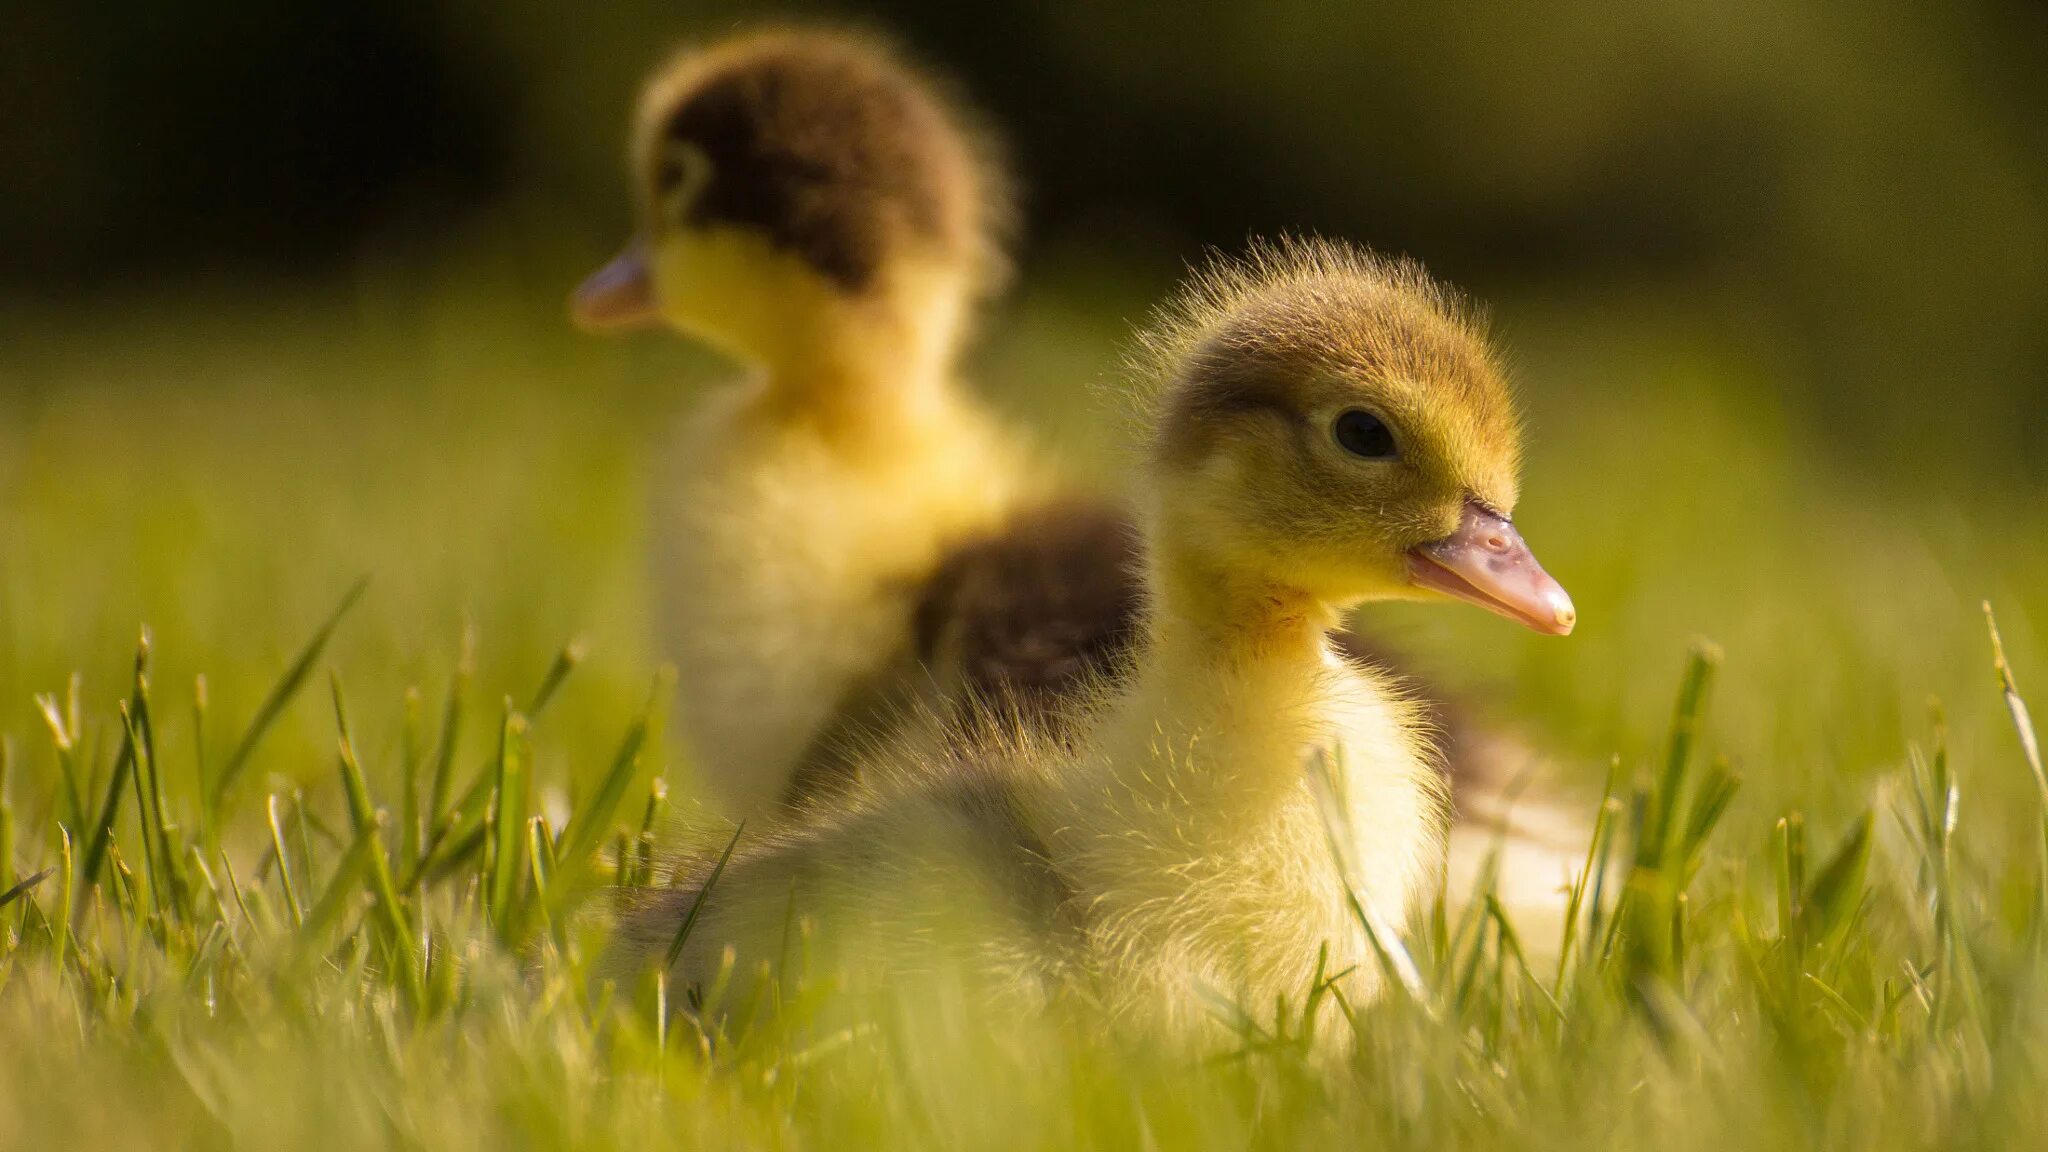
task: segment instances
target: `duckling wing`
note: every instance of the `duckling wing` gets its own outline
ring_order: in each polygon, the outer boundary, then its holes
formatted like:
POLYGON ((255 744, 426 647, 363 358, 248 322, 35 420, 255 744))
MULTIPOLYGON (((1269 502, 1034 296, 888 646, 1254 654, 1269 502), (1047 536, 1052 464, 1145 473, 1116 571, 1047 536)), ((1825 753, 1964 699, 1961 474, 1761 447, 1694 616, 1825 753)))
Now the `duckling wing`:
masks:
POLYGON ((805 749, 782 797, 785 812, 833 806, 867 765, 890 759, 890 745, 911 745, 936 733, 964 737, 983 720, 998 718, 1030 734, 1056 734, 1092 685, 1112 681, 1130 652, 1142 586, 1134 565, 1138 536, 1131 519, 1111 504, 1068 500, 1036 506, 1012 516, 999 531, 955 546, 917 593, 907 649, 847 690, 833 710, 833 717, 805 749))
POLYGON ((1135 638, 1142 585, 1135 566, 1139 535, 1131 519, 1113 505, 1063 500, 1014 516, 1001 532, 955 548, 928 582, 915 613, 914 635, 918 653, 953 710, 996 708, 1031 729, 1056 728, 1063 713, 1094 684, 1118 674, 1135 638))

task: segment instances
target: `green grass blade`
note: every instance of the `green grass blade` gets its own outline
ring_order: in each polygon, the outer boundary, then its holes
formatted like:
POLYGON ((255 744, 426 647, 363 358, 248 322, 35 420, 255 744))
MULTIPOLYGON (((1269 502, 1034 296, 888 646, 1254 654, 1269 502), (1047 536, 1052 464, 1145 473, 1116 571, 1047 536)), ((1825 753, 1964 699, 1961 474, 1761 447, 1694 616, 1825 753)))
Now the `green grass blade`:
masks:
POLYGON ((137 725, 125 703, 117 707, 127 745, 134 749, 133 768, 129 776, 135 795, 138 823, 143 841, 143 862, 152 904, 159 912, 163 911, 164 890, 167 882, 158 872, 159 851, 157 822, 151 816, 153 806, 147 780, 150 775, 148 759, 137 725))
POLYGON ((295 944, 296 959, 292 966, 299 967, 320 949, 321 943, 342 918, 353 898, 357 895, 379 849, 381 821, 373 819, 359 833, 339 863, 315 904, 299 924, 295 944))
POLYGON ((720 879, 745 829, 746 821, 741 820, 704 883, 699 887, 685 916, 672 939, 665 957, 664 970, 672 969, 679 959, 710 894, 720 879))
POLYGON ((422 698, 417 686, 409 686, 404 694, 400 770, 400 841, 396 857, 408 867, 418 857, 421 834, 418 785, 421 755, 422 698))
POLYGON ((1683 810, 1687 791, 1685 782, 1714 675, 1722 659, 1719 647, 1703 640, 1694 643, 1673 715, 1663 769, 1652 797, 1652 804, 1644 834, 1638 847, 1638 864, 1660 866, 1671 852, 1673 832, 1684 823, 1683 810))
POLYGON ((2048 771, 2044 766, 2037 734, 2028 709, 2018 691, 1989 600, 1982 603, 1994 656, 1994 667, 2011 721, 2037 789, 2039 833, 2036 837, 2036 920, 2048 918, 2048 771))
POLYGON ((213 903, 213 918, 224 922, 227 918, 227 905, 226 898, 220 887, 199 846, 195 844, 187 846, 185 851, 191 872, 196 875, 203 885, 204 890, 213 903))
MULTIPOLYGON (((445 871, 449 861, 441 851, 449 842, 463 843, 473 831, 489 819, 492 794, 499 763, 495 757, 485 763, 457 802, 443 814, 437 801, 434 830, 408 880, 419 880, 428 875, 445 871)), ((557 686, 567 670, 557 673, 552 666, 535 698, 544 704, 555 693, 548 683, 551 679, 557 686)), ((573 667, 580 655, 567 659, 566 667, 573 667)), ((554 667, 564 667, 565 657, 559 655, 554 667)), ((437 793, 442 791, 441 775, 437 770, 437 793)), ((533 716, 527 713, 526 721, 530 726, 533 716)), ((576 648, 572 644, 564 653, 576 648)))
MULTIPOLYGON (((476 639, 474 626, 465 624, 459 646, 457 665, 444 701, 439 735, 437 741, 427 817, 438 830, 443 824, 452 785, 453 764, 460 735, 466 689, 474 674, 476 658, 476 639)), ((431 854, 435 841, 430 841, 422 856, 431 854)))
POLYGON ((1806 934, 1809 943, 1828 950, 1836 947, 1862 904, 1875 820, 1873 812, 1866 811, 1820 870, 1808 891, 1802 909, 1811 922, 1806 934))
POLYGON ((134 747, 130 733, 124 724, 123 736, 98 814, 93 823, 81 863, 81 883, 88 887, 97 881, 113 839, 123 794, 129 787, 129 776, 133 769, 134 747))
POLYGON ((644 885, 654 883, 654 860, 655 826, 667 802, 666 779, 657 777, 650 782, 650 790, 635 848, 635 883, 644 885))
POLYGON ((668 678, 658 677, 640 716, 631 725, 613 757, 610 766, 591 796, 572 812, 568 825, 549 853, 556 870, 549 880, 540 908, 544 921, 558 922, 585 887, 596 863, 596 856, 639 767, 654 708, 664 696, 668 678))
POLYGON ((77 757, 80 732, 77 726, 77 699, 80 689, 80 676, 74 672, 68 681, 66 706, 61 707, 55 698, 48 694, 39 694, 33 699, 49 730, 56 753, 65 813, 61 820, 75 827, 86 827, 88 821, 84 785, 79 776, 77 757))
POLYGON ((267 812, 272 848, 288 910, 295 927, 304 924, 305 914, 292 875, 279 808, 279 797, 273 792, 267 799, 267 812))
POLYGON ((310 832, 313 827, 317 826, 325 839, 340 845, 344 849, 353 842, 353 836, 347 841, 340 841, 324 824, 310 815, 303 792, 295 788, 292 795, 291 817, 303 870, 302 878, 309 881, 316 869, 315 856, 312 849, 310 832))
POLYGON ((1807 973, 1802 975, 1805 986, 1820 994, 1822 1004, 1847 1028, 1859 1033, 1868 1031, 1871 1027, 1871 1022, 1834 988, 1813 974, 1807 973))
POLYGON ((1347 883, 1345 893, 1354 917, 1367 934, 1368 942, 1390 984, 1400 987, 1419 1005, 1429 1009, 1428 989, 1411 955, 1394 928, 1361 900, 1354 889, 1347 883))
POLYGON ((226 852, 222 851, 219 856, 222 874, 225 879, 229 893, 233 899, 243 923, 253 927, 257 925, 257 921, 252 915, 231 861, 226 852))
MULTIPOLYGON (((554 921, 552 907, 557 891, 553 885, 554 873, 554 858, 544 818, 539 816, 529 817, 525 836, 527 865, 532 879, 532 896, 527 906, 532 909, 538 930, 544 933, 549 932, 554 921)), ((523 919, 514 940, 524 939, 525 927, 523 919)))
POLYGON ((59 864, 60 886, 57 904, 57 914, 52 921, 53 937, 53 966, 62 971, 72 937, 75 910, 76 876, 73 839, 69 829, 60 823, 58 827, 59 839, 59 864))
POLYGON ((1562 1019, 1563 1007, 1535 975, 1528 961, 1519 937, 1505 909, 1493 893, 1488 893, 1486 899, 1488 911, 1496 925, 1496 938, 1505 955, 1515 960, 1522 983, 1535 990, 1538 996, 1554 1016, 1562 1019))
POLYGON ((496 797, 487 905, 500 925, 511 926, 516 920, 514 903, 518 896, 523 852, 521 844, 528 812, 530 764, 525 744, 526 719, 512 708, 507 700, 494 788, 496 797))
POLYGON ((0 892, 0 910, 4 908, 15 900, 37 887, 57 870, 56 866, 49 866, 9 886, 4 892, 0 892))
POLYGON ((467 868, 472 860, 486 854, 495 831, 494 820, 486 820, 461 838, 450 843, 422 866, 415 874, 407 877, 406 890, 411 891, 426 883, 437 883, 460 873, 467 868))
POLYGON ((1634 861, 1610 925, 1610 934, 1619 933, 1628 985, 1636 990, 1636 1005, 1647 1010, 1658 998, 1672 996, 1670 985, 1679 978, 1676 930, 1680 924, 1680 899, 1704 850, 1704 835, 1712 829, 1732 792, 1732 777, 1716 765, 1694 780, 1692 767, 1711 685, 1722 656, 1718 647, 1702 639, 1695 642, 1674 710, 1663 767, 1647 792, 1638 791, 1634 861), (1649 986, 1655 981, 1666 986, 1660 991, 1649 986))
POLYGON ((2022 746, 2023 754, 2034 779, 2044 812, 2048 812, 2048 771, 2044 766, 2038 738, 2025 702, 2018 692, 1990 603, 1986 601, 1982 603, 1994 656, 1994 667, 2014 728, 2022 746))
POLYGON ((195 795, 199 800, 196 806, 199 843, 211 846, 216 842, 210 807, 205 801, 208 777, 207 756, 207 718, 209 707, 208 683, 204 673, 194 676, 193 697, 193 736, 195 795))
POLYGON ((1597 926, 1582 928, 1582 914, 1589 891, 1598 899, 1593 877, 1594 869, 1605 867, 1608 844, 1612 837, 1615 820, 1622 806, 1614 794, 1618 775, 1618 764, 1609 773, 1590 836, 1585 860, 1579 875, 1574 878, 1568 891, 1552 996, 1560 999, 1565 996, 1566 976, 1569 971, 1573 951, 1583 934, 1590 936, 1597 926))
POLYGON ((617 810, 637 766, 638 736, 644 735, 644 728, 636 724, 591 801, 576 810, 555 854, 559 869, 550 890, 549 909, 551 916, 559 916, 576 893, 581 890, 594 870, 597 852, 617 810))
POLYGON ((363 829, 372 822, 375 809, 353 742, 347 717, 339 672, 331 674, 330 685, 338 732, 337 746, 339 774, 342 782, 353 834, 359 838, 363 829))
POLYGON ((13 758, 13 744, 11 738, 0 736, 0 887, 13 884, 16 875, 14 860, 16 825, 10 795, 9 780, 12 774, 13 758))
POLYGON ((1725 759, 1717 758, 1702 771, 1700 779, 1693 787, 1693 797, 1688 807, 1687 820, 1675 855, 1678 862, 1678 883, 1681 888, 1688 884, 1703 861, 1705 849, 1712 833, 1740 788, 1740 779, 1731 772, 1725 759))
POLYGON ((377 811, 365 830, 371 842, 367 864, 377 915, 395 953, 397 965, 402 974, 402 988, 412 1005, 423 1004, 425 988, 417 934, 405 904, 401 901, 381 832, 385 819, 384 812, 377 811))
POLYGON ((573 812, 563 834, 560 857, 566 879, 571 871, 585 868, 612 827, 617 813, 637 771, 650 726, 650 718, 663 683, 657 680, 657 687, 640 716, 629 728, 604 775, 588 799, 573 812))
MULTIPOLYGON (((1780 935, 1789 943, 1795 939, 1798 920, 1798 902, 1801 894, 1796 876, 1794 841, 1797 836, 1790 815, 1779 819, 1775 826, 1777 850, 1773 856, 1773 875, 1780 935)), ((1797 951, 1789 946, 1787 951, 1797 951)))
POLYGON ((586 646, 579 640, 572 640, 559 651, 544 675, 525 712, 530 721, 538 719, 555 696, 570 673, 582 662, 586 655, 586 646))
POLYGON ((359 579, 345 594, 337 606, 315 632, 265 698, 213 782, 207 800, 212 810, 210 817, 213 827, 220 827, 227 813, 227 804, 236 783, 257 747, 301 688, 342 620, 368 587, 369 577, 359 579))
POLYGON ((137 782, 146 782, 145 797, 138 809, 142 822, 151 828, 149 842, 156 854, 151 885, 162 885, 158 906, 174 913, 182 920, 190 920, 190 891, 182 870, 182 850, 168 808, 155 738, 154 713, 146 662, 151 637, 145 629, 139 645, 133 686, 134 712, 138 754, 136 764, 137 782))

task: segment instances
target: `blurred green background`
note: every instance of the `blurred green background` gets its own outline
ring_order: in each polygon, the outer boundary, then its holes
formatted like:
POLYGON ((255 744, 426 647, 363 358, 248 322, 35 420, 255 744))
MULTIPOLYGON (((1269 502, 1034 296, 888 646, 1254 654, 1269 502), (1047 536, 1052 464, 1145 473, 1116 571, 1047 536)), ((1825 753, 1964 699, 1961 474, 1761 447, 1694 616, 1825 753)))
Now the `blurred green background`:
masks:
MULTIPOLYGON (((1547 643, 1467 612, 1374 610, 1424 667, 1524 726, 1583 774, 1653 747, 1688 637, 1706 633, 1729 649, 1719 734, 1765 805, 1850 799, 1922 732, 1931 693, 1965 721, 1997 718, 1976 602, 1996 600, 2022 676, 2048 685, 2048 464, 2048 7, 2028 0, 1905 2, 1243 3, 907 2, 860 8, 721 3, 512 6, 465 0, 226 0, 206 7, 14 0, 0 14, 0 725, 26 741, 32 695, 83 669, 90 698, 111 701, 138 622, 155 627, 166 692, 204 669, 231 731, 314 623, 359 573, 374 589, 333 653, 388 751, 401 689, 444 681, 463 620, 477 623, 486 691, 525 693, 565 638, 588 636, 593 657, 562 705, 548 767, 571 775, 618 731, 658 658, 643 638, 640 506, 651 433, 726 368, 674 338, 595 342, 567 330, 562 296, 627 230, 623 128, 641 75, 678 43, 786 15, 882 29, 961 83, 1008 146, 1026 206, 1018 291, 992 312, 972 375, 1079 467, 1114 475, 1114 430, 1090 401, 1130 325, 1202 249, 1285 228, 1324 230, 1416 256, 1491 304, 1532 417, 1523 525, 1582 608, 1580 634, 1547 643)), ((263 768, 324 773, 332 721, 304 707, 263 768)), ((1959 723, 1959 753, 2013 756, 2003 725, 1959 723)))

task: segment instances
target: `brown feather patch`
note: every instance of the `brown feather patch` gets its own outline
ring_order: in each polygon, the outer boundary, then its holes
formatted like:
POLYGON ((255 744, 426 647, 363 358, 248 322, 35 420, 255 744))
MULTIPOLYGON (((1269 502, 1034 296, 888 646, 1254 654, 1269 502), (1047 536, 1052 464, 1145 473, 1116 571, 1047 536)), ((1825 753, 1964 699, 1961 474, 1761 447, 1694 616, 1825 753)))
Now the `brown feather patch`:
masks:
POLYGON ((1074 694, 1096 678, 1113 675, 1130 652, 1143 589, 1135 568, 1138 534, 1133 522, 1111 506, 1067 501, 1016 516, 1003 533, 960 547, 942 563, 917 607, 915 623, 917 649, 933 677, 958 705, 1011 713, 1030 728, 1049 723, 1074 694))

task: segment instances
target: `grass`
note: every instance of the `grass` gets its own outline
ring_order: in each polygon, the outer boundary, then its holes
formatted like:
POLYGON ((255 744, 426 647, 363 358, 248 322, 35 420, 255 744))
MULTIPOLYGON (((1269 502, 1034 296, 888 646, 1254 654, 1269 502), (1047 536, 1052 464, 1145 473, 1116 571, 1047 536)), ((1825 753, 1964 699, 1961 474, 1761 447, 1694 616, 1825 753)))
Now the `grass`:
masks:
MULTIPOLYGON (((960 985, 934 977, 881 1004, 845 1004, 827 972, 807 973, 780 1006, 719 1005, 719 990, 606 983, 600 926, 609 886, 654 874, 647 842, 691 788, 660 730, 666 687, 641 636, 638 510, 648 433, 711 366, 667 341, 600 347, 557 335, 553 302, 429 267, 367 274, 355 291, 107 305, 98 313, 9 316, 0 431, 0 1145, 56 1148, 158 1145, 336 1147, 1002 1146, 1905 1147, 2014 1144, 2045 1122, 2048 793, 2020 690, 2047 674, 2048 516, 2021 494, 1963 490, 1937 460, 1866 469, 1827 458, 1823 431, 1785 409, 1762 359, 1637 306, 1499 300, 1524 364, 1535 442, 1520 521, 1586 617, 1570 642, 1525 638, 1476 613, 1388 608, 1372 619, 1447 681, 1477 693, 1550 753, 1545 782, 1578 787, 1598 829, 1563 940, 1530 940, 1484 892, 1459 914, 1429 909, 1386 949, 1399 991, 1352 1014, 1356 1055, 1332 1070, 1308 1056, 1323 971, 1303 956, 1301 996, 1282 1004, 1218 1006, 1241 1041, 1230 1059, 1193 1061, 1070 1019, 993 1023, 960 985), (1988 598, 2004 634, 1995 649, 1978 604, 1988 598)), ((981 363, 1001 402, 1061 431, 1085 467, 1105 439, 1074 404, 1143 293, 1093 287, 1030 295, 981 363)))

